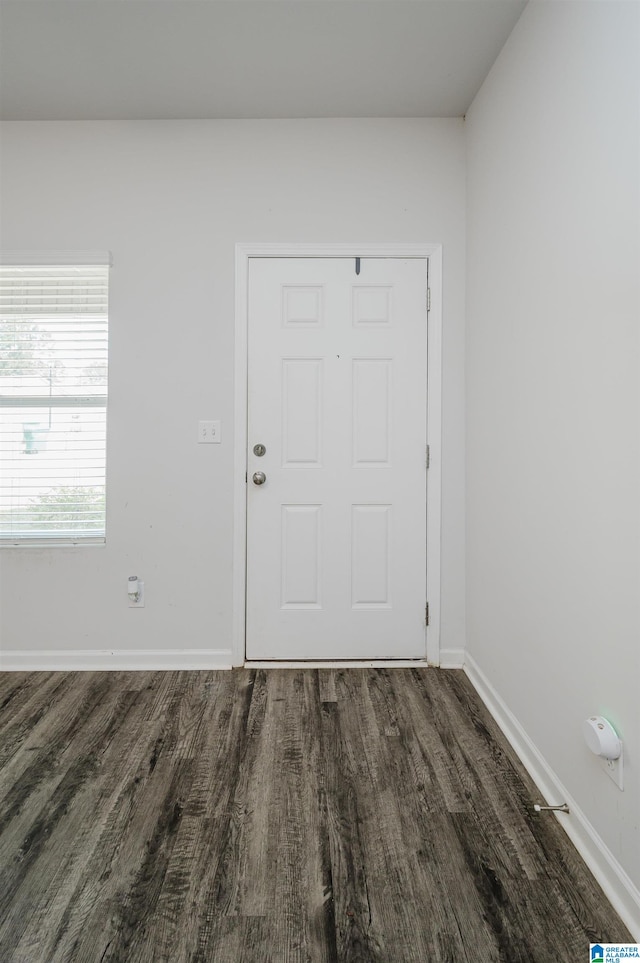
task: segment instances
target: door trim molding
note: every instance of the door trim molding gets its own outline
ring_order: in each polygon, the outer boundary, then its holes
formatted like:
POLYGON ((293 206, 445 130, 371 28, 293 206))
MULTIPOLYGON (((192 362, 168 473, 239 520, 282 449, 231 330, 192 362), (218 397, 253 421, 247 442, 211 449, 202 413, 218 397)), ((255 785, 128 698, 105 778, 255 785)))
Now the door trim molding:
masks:
POLYGON ((310 244, 238 242, 235 251, 235 350, 234 373, 234 499, 233 522, 233 618, 232 661, 234 666, 244 665, 246 629, 246 550, 247 522, 246 486, 247 456, 248 322, 248 287, 249 259, 261 257, 284 258, 316 257, 321 258, 337 257, 420 258, 428 260, 429 282, 431 293, 427 342, 428 360, 427 383, 427 441, 430 447, 430 465, 427 475, 427 576, 426 599, 429 603, 429 626, 425 628, 427 664, 440 665, 441 502, 442 398, 442 245, 434 243, 415 244, 329 243, 310 244))

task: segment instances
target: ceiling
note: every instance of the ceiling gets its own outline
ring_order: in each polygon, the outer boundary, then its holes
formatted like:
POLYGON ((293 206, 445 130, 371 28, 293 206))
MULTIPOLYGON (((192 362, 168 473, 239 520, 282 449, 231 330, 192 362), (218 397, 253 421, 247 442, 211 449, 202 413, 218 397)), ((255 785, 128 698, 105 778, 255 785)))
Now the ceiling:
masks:
POLYGON ((9 120, 162 119, 348 117, 448 117, 464 115, 527 2, 522 0, 237 0, 0 0, 0 117, 9 120))

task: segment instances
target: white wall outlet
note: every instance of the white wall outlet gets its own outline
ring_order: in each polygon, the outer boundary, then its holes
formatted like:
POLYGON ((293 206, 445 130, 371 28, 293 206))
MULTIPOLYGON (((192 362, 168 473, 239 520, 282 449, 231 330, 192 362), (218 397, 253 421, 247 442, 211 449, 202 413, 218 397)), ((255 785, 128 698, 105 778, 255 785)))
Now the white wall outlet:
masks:
POLYGON ((200 420, 198 423, 198 443, 203 444, 214 444, 221 443, 221 427, 219 419, 210 421, 200 420))
POLYGON ((137 600, 129 596, 129 608, 140 608, 145 607, 144 586, 144 581, 138 580, 137 584, 137 588, 138 596, 137 600))
POLYGON ((618 787, 622 792, 624 788, 623 783, 623 748, 621 747, 620 756, 616 759, 608 759, 604 757, 598 757, 602 768, 618 787))

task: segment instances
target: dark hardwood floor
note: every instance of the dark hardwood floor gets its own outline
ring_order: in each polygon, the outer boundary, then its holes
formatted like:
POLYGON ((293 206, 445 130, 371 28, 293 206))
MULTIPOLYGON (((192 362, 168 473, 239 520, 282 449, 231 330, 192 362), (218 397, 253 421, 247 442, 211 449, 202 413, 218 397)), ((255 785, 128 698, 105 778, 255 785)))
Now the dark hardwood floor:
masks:
POLYGON ((304 963, 531 963, 586 963, 589 941, 632 941, 553 816, 532 814, 539 795, 460 670, 272 670, 265 671, 134 673, 6 673, 0 676, 0 959, 3 963, 304 963))

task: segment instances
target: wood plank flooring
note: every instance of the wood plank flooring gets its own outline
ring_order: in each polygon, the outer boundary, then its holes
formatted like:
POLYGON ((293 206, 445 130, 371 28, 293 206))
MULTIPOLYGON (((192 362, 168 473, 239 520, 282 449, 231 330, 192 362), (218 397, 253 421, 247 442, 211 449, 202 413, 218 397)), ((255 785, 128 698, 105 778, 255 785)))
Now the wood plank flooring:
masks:
POLYGON ((540 797, 462 672, 428 669, 271 670, 264 671, 137 673, 6 673, 0 676, 0 955, 2 963, 389 963, 586 963, 589 942, 633 941, 553 817, 533 815, 532 806, 540 797))

